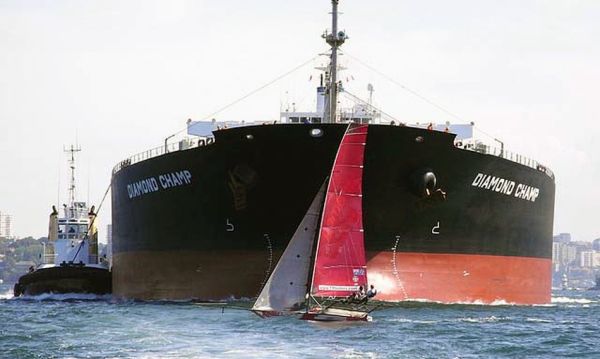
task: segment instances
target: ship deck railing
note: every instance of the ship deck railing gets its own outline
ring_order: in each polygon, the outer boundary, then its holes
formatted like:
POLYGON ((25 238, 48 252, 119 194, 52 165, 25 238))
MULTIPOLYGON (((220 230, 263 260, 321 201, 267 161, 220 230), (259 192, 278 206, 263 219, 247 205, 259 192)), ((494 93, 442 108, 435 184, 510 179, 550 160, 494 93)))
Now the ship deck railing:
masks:
MULTIPOLYGON (((141 152, 129 157, 124 160, 119 162, 112 170, 113 175, 125 167, 143 161, 169 153, 189 149, 195 147, 200 147, 210 145, 214 143, 214 137, 200 137, 198 138, 186 138, 180 141, 157 147, 141 152)), ((554 180, 554 174, 551 169, 535 160, 514 152, 509 151, 503 148, 499 148, 481 143, 475 143, 456 141, 456 147, 484 154, 491 155, 503 158, 537 170, 544 173, 554 180)))
MULTIPOLYGON (((46 265, 54 265, 56 261, 57 255, 56 253, 45 253, 41 255, 41 260, 40 264, 41 266, 46 265)), ((104 259, 95 254, 89 254, 88 259, 88 263, 99 263, 99 259, 104 259)))
POLYGON ((553 171, 545 165, 535 160, 517 153, 506 150, 506 149, 488 145, 479 142, 473 143, 458 141, 454 144, 459 148, 488 155, 499 157, 537 170, 544 173, 552 179, 555 179, 553 171))
POLYGON ((140 162, 169 153, 189 149, 195 147, 200 147, 210 145, 214 143, 214 138, 210 137, 204 138, 187 138, 178 142, 167 144, 144 151, 131 156, 120 162, 113 168, 112 173, 113 175, 125 167, 140 162))
POLYGON ((56 256, 56 254, 50 254, 44 253, 42 256, 41 265, 52 264, 54 264, 56 256))

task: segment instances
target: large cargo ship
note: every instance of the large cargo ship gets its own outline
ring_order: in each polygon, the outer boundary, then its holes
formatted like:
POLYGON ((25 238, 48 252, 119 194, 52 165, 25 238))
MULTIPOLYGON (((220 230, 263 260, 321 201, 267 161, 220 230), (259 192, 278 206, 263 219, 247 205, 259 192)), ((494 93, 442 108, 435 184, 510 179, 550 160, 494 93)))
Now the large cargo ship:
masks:
POLYGON ((359 103, 352 112, 337 109, 337 95, 343 90, 336 78, 338 49, 347 37, 337 30, 337 0, 333 0, 333 30, 324 36, 331 46, 330 65, 318 90, 318 110, 310 113, 284 112, 280 123, 251 125, 247 123, 218 127, 216 123, 189 122, 188 132, 199 136, 139 154, 120 162, 112 172, 113 294, 127 298, 179 300, 184 299, 213 300, 256 297, 330 171, 348 122, 368 124, 362 183, 362 216, 369 282, 379 289, 378 299, 387 301, 424 300, 443 302, 504 302, 522 304, 546 303, 550 301, 551 281, 551 248, 555 191, 554 176, 548 168, 533 160, 470 140, 468 134, 471 125, 423 128, 387 122, 378 117, 369 103, 359 103))

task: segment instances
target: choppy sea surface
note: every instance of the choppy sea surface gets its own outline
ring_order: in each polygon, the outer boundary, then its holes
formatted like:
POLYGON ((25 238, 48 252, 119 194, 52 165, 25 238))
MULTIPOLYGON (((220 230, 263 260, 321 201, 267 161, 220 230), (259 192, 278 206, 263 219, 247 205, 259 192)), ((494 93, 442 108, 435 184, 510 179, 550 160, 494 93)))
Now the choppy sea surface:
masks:
POLYGON ((83 295, 47 295, 25 298, 13 298, 11 287, 0 284, 0 357, 7 358, 286 358, 488 358, 496 357, 533 358, 567 357, 600 358, 600 291, 554 291, 551 304, 538 306, 492 305, 444 305, 432 303, 404 303, 372 312, 372 322, 341 325, 321 325, 288 317, 262 319, 245 309, 250 302, 232 302, 225 304, 202 305, 191 303, 118 301, 108 296, 99 297, 83 295))

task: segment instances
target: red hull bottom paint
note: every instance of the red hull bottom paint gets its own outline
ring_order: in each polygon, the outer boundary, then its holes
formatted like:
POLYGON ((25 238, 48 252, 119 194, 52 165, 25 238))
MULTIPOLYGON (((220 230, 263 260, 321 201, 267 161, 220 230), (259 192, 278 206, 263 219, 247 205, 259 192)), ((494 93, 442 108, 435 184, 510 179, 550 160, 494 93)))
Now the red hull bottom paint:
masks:
POLYGON ((375 285, 379 292, 375 299, 385 301, 424 300, 446 303, 476 303, 489 304, 493 303, 530 304, 542 304, 549 303, 551 299, 551 259, 480 255, 378 252, 380 253, 369 253, 367 266, 369 283, 375 285))
MULTIPOLYGON (((550 302, 551 290, 551 259, 474 255, 414 253, 367 252, 367 275, 370 283, 375 285, 378 290, 377 300, 392 301, 415 300, 426 300, 447 303, 491 303, 501 301, 518 304, 542 304, 550 302)), ((118 297, 148 300, 183 300, 187 299, 218 300, 232 298, 252 298, 258 294, 269 270, 269 257, 267 251, 143 251, 119 253, 113 255, 113 294, 118 297)), ((281 253, 273 252, 271 271, 281 253)))

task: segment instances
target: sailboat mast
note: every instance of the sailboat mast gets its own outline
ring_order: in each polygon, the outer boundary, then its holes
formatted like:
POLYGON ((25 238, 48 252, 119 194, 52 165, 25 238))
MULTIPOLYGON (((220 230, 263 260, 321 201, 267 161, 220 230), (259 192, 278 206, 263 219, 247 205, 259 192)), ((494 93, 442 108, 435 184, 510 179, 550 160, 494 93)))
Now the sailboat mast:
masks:
POLYGON ((325 118, 324 122, 329 123, 336 122, 338 85, 337 80, 337 71, 338 67, 337 63, 338 49, 345 41, 347 37, 343 31, 338 31, 338 11, 337 9, 339 0, 332 0, 332 32, 324 36, 327 42, 331 47, 331 57, 329 69, 329 77, 327 85, 327 98, 328 106, 326 109, 325 118))

